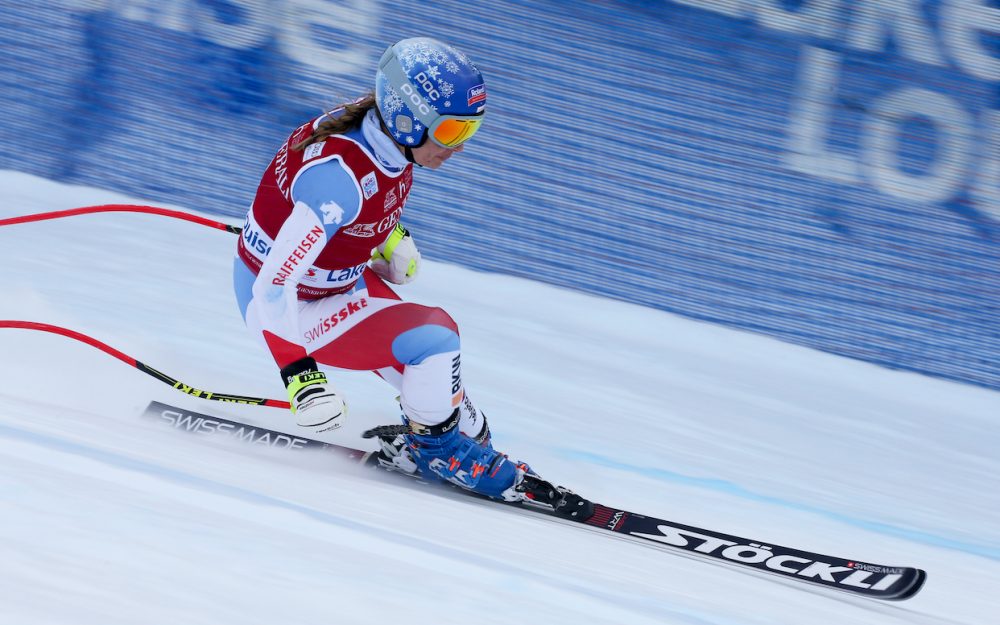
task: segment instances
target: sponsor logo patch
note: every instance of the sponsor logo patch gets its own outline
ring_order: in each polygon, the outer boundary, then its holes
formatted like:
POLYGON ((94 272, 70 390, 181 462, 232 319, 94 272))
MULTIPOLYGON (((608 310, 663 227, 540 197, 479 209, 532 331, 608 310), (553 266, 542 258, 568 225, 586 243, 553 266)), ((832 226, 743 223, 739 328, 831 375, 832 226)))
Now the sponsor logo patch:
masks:
POLYGON ((396 205, 398 201, 398 197, 396 193, 395 189, 389 189, 385 197, 384 205, 384 209, 386 212, 392 209, 396 205))
POLYGON ((479 102, 485 101, 486 97, 486 92, 484 84, 471 87, 468 91, 468 105, 472 105, 479 102))
POLYGON ((375 236, 375 226, 378 224, 372 223, 365 223, 363 224, 355 224, 343 230, 344 233, 351 236, 362 238, 370 238, 375 236))
POLYGON ((365 223, 355 224, 343 230, 345 234, 356 237, 369 238, 382 234, 395 227, 399 220, 402 212, 402 208, 398 208, 378 222, 372 223, 365 223))
POLYGON ((303 152, 303 162, 310 160, 317 157, 321 155, 325 142, 318 142, 307 146, 303 152))
POLYGON ((361 185, 365 199, 369 199, 377 193, 378 189, 378 183, 374 172, 370 172, 361 179, 361 185))

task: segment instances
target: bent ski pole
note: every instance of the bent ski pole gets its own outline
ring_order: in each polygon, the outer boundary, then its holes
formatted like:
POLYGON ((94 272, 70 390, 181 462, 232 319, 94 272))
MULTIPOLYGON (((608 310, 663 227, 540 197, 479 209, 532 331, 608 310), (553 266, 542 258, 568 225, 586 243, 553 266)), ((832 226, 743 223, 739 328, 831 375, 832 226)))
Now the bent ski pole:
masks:
POLYGON ((102 212, 130 212, 152 214, 184 220, 237 234, 241 232, 242 228, 182 211, 150 206, 122 204, 109 204, 32 214, 10 218, 0 219, 0 226, 20 224, 102 212))
POLYGON ((47 332, 71 338, 96 348, 147 374, 185 394, 202 399, 224 402, 267 406, 287 409, 291 405, 286 401, 239 395, 227 394, 201 390, 183 383, 98 340, 79 332, 58 326, 43 323, 13 320, 0 320, 0 328, 26 329, 47 332))

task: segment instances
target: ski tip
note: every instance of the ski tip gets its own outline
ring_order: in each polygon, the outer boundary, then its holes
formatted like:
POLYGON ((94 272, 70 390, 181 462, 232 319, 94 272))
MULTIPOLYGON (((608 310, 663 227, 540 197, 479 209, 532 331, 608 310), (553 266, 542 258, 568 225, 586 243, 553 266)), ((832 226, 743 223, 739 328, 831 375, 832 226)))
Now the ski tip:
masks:
POLYGON ((927 572, 921 569, 914 569, 915 573, 913 580, 909 586, 903 589, 898 593, 894 595, 885 597, 885 599, 892 601, 900 601, 912 598, 923 588, 927 578, 927 572))

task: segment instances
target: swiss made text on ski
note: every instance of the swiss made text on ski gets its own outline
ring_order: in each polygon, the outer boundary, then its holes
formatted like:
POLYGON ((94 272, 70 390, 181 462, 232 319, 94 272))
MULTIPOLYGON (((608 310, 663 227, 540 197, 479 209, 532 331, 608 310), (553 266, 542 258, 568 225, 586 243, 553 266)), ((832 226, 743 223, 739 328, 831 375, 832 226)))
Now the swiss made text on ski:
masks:
MULTIPOLYGON (((593 514, 561 514, 552 506, 536 500, 514 505, 535 512, 557 517, 649 545, 684 552, 810 584, 848 592, 855 595, 886 600, 902 600, 914 596, 924 584, 927 574, 918 568, 889 566, 831 556, 762 542, 634 513, 593 502, 593 514)), ((294 450, 323 450, 336 453, 375 466, 385 466, 372 460, 374 454, 204 414, 152 401, 145 411, 145 416, 176 429, 201 435, 230 437, 250 444, 294 450)))

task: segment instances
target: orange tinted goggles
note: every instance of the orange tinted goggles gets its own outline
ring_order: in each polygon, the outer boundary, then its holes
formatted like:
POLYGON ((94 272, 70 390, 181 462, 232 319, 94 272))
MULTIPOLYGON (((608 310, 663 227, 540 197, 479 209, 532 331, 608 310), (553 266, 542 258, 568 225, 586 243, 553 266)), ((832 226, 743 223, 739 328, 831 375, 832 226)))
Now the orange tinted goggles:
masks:
POLYGON ((483 121, 483 115, 476 116, 443 116, 434 122, 430 130, 431 137, 435 142, 443 147, 452 148, 462 144, 475 134, 483 121))

